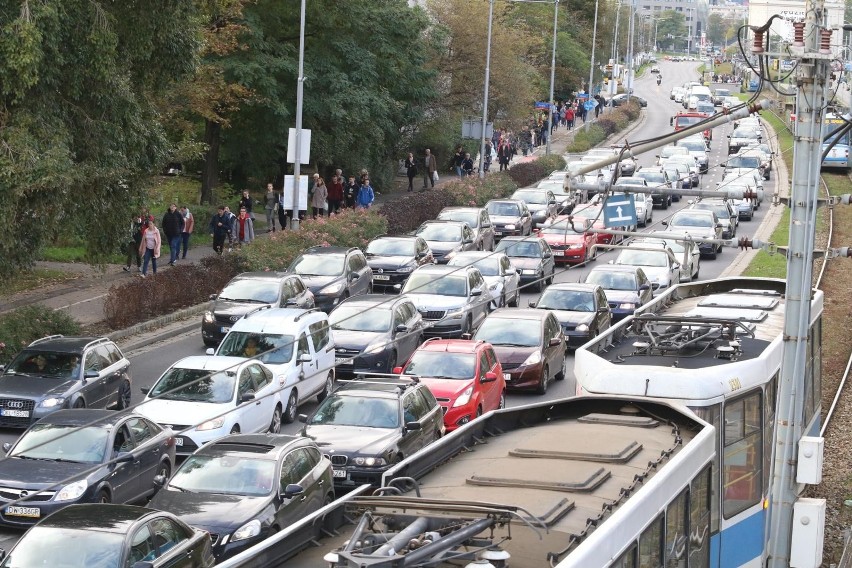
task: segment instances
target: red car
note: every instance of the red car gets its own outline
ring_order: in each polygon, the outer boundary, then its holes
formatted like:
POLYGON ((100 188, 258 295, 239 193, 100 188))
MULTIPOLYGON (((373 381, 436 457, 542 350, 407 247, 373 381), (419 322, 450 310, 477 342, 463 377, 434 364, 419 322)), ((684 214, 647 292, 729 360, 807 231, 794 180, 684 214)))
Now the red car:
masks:
POLYGON ((597 233, 582 230, 586 221, 582 219, 575 219, 573 225, 569 221, 569 217, 564 215, 557 217, 550 223, 537 230, 538 234, 550 245, 556 262, 570 263, 575 264, 595 259, 596 253, 591 247, 597 243, 597 233))
POLYGON ((394 373, 415 376, 429 388, 444 411, 444 424, 448 432, 467 423, 486 412, 505 407, 506 385, 501 365, 492 346, 488 343, 481 341, 433 338, 426 341, 415 351, 404 367, 395 367, 394 373))

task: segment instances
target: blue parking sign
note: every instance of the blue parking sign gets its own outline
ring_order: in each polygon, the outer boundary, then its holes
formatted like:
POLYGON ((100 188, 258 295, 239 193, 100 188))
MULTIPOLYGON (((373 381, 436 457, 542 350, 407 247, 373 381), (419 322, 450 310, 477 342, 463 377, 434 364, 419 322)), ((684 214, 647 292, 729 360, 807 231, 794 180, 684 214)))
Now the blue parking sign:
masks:
POLYGON ((637 219, 634 196, 625 194, 616 194, 608 197, 604 204, 604 221, 605 227, 610 228, 637 225, 637 219))

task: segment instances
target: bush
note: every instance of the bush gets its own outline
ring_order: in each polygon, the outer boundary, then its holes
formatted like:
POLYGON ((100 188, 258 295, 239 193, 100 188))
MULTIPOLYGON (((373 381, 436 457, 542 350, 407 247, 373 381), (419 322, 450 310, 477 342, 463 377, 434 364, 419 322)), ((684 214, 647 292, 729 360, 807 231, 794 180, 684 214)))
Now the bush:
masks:
POLYGON ((37 304, 20 308, 0 315, 0 364, 8 364, 17 354, 20 350, 35 340, 52 334, 73 335, 81 334, 81 326, 72 318, 64 312, 51 309, 45 306, 37 304))
POLYGON ((507 172, 491 173, 484 178, 470 177, 448 182, 442 189, 451 196, 451 205, 462 206, 484 206, 489 200, 509 197, 518 187, 507 172))
POLYGON ((572 142, 568 146, 566 151, 570 153, 582 153, 599 144, 605 140, 607 136, 604 130, 597 124, 592 124, 587 131, 585 128, 576 134, 572 142))
POLYGON ((566 161, 561 155, 555 154, 550 154, 552 155, 539 157, 537 161, 547 172, 544 177, 548 176, 552 171, 563 170, 566 166, 566 161))
POLYGON ((405 198, 384 204, 380 212, 387 222, 387 233, 392 234, 401 234, 415 230, 424 221, 436 218, 439 212, 445 207, 454 204, 452 194, 442 189, 434 189, 428 191, 413 193, 405 198))
POLYGON ((113 329, 120 329, 155 318, 207 300, 211 294, 218 293, 231 278, 249 268, 245 258, 241 253, 203 258, 199 264, 180 264, 163 273, 112 286, 104 300, 104 312, 106 323, 113 329))

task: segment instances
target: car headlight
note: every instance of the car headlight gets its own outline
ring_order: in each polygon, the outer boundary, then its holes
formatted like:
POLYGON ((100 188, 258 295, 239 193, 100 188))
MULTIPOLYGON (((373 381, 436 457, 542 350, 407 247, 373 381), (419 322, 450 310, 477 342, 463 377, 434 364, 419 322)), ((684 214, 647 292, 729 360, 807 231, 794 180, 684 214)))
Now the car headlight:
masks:
POLYGON ((523 271, 522 269, 522 274, 527 275, 534 275, 536 274, 536 270, 532 269, 524 269, 523 271))
POLYGON ((629 309, 631 310, 636 308, 636 304, 634 303, 622 303, 618 305, 620 309, 629 309))
POLYGON ((214 315, 211 311, 206 311, 204 315, 204 321, 207 323, 214 323, 215 320, 214 315))
POLYGON ((257 518, 245 524, 234 532, 231 540, 232 542, 254 537, 259 535, 261 530, 261 522, 257 518))
POLYGON ((84 479, 65 486, 54 496, 54 501, 68 501, 80 498, 85 492, 88 487, 88 483, 84 479))
POLYGON ((409 273, 411 272, 417 267, 416 264, 411 264, 400 267, 397 272, 404 273, 409 273))
POLYGON ((456 255, 458 251, 454 249, 447 253, 444 257, 445 260, 450 260, 456 255))
POLYGON ((39 404, 40 407, 49 408, 58 407, 56 406, 61 406, 65 403, 66 399, 65 397, 53 397, 42 400, 39 404))
POLYGON ((492 284, 489 287, 490 290, 498 290, 500 286, 500 282, 496 282, 492 284))
POLYGON ((574 250, 581 249, 583 246, 583 244, 578 244, 572 244, 568 245, 568 248, 572 250, 574 250))
POLYGON ((378 353, 382 351, 386 348, 387 344, 385 343, 378 343, 368 346, 363 352, 363 354, 369 354, 378 353))
POLYGON ((453 404, 452 408, 463 406, 469 403, 473 392, 473 385, 471 385, 462 392, 453 404))
POLYGON ((451 308, 450 308, 446 310, 446 315, 456 314, 460 313, 464 310, 464 306, 459 307, 451 308))
POLYGON ((356 457, 353 459, 353 463, 358 466, 375 467, 382 467, 388 464, 387 460, 381 457, 356 457))
POLYGON ((214 430, 222 427, 225 421, 224 417, 220 417, 215 419, 209 420, 202 423, 198 426, 196 428, 197 431, 201 431, 214 430))
POLYGON ((505 229, 509 230, 513 230, 516 228, 515 224, 507 224, 506 226, 505 224, 505 229))
POLYGON ((589 331, 589 326, 586 324, 580 324, 576 326, 575 330, 579 332, 585 332, 589 331))
POLYGON ((532 365, 539 363, 542 359, 541 352, 539 351, 535 351, 523 362, 521 366, 525 366, 532 365))
POLYGON ((338 281, 327 286, 323 288, 319 291, 319 294, 326 295, 333 295, 337 294, 343 290, 344 286, 344 281, 338 281))

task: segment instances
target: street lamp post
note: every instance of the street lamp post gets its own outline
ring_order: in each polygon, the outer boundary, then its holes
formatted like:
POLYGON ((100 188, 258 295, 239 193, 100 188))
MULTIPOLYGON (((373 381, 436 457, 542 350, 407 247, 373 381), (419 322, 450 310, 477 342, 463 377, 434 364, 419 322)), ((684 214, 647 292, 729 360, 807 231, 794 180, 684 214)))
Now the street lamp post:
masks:
POLYGON ((627 93, 627 101, 630 102, 633 81, 634 55, 634 45, 633 47, 635 32, 634 27, 635 0, 631 0, 628 36, 628 65, 626 93, 627 93))
MULTIPOLYGON (((594 77, 595 57, 595 53, 596 37, 599 1, 595 0, 595 11, 593 29, 593 34, 591 52, 589 81, 587 91, 588 96, 587 101, 592 101, 592 90, 594 77)), ((586 121, 585 126, 586 131, 588 131, 592 121, 586 121)))
POLYGON ((479 172, 479 177, 484 179, 485 173, 485 145, 488 105, 490 74, 490 65, 491 45, 492 27, 494 0, 489 0, 489 11, 487 31, 487 43, 486 56, 485 79, 483 99, 483 110, 481 128, 481 142, 479 172))
POLYGON ((554 15, 553 30, 552 53, 550 85, 549 110, 548 131, 546 141, 546 155, 550 155, 551 151, 551 135, 553 131, 553 109, 554 105, 555 71, 557 40, 558 8, 559 4, 559 0, 554 0, 554 15))
POLYGON ((291 230, 295 231, 299 230, 299 196, 300 174, 301 157, 303 101, 304 67, 305 23, 306 0, 301 0, 299 49, 298 64, 297 91, 296 112, 294 166, 293 193, 291 225, 291 230))

